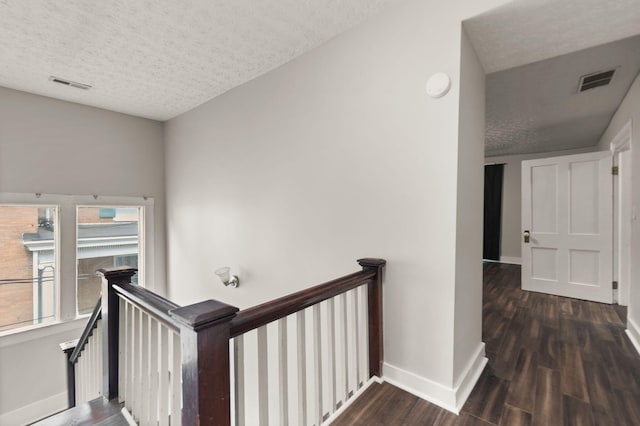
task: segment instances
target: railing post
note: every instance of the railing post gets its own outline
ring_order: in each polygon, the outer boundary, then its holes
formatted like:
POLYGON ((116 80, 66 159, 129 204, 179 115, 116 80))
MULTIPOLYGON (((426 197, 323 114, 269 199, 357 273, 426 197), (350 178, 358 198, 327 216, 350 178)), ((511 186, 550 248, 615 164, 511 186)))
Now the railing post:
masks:
POLYGON ((369 352, 369 377, 375 376, 381 377, 383 357, 382 300, 382 292, 383 270, 386 264, 384 259, 365 258, 357 261, 364 270, 376 270, 376 275, 371 280, 368 285, 368 298, 369 352))
POLYGON ((208 300, 200 303, 174 309, 168 313, 179 323, 182 354, 182 379, 183 399, 182 422, 184 426, 207 425, 229 426, 231 422, 230 399, 230 363, 229 354, 230 322, 236 315, 238 308, 213 300, 208 300))
POLYGON ((65 355, 66 373, 67 379, 68 401, 68 408, 72 408, 75 407, 75 364, 71 362, 71 356, 75 348, 78 341, 76 340, 64 342, 59 345, 61 349, 65 355))
POLYGON ((103 364, 103 396, 109 400, 118 397, 118 372, 119 350, 119 299, 112 285, 130 283, 133 275, 137 272, 137 268, 121 267, 115 268, 107 268, 96 271, 102 275, 102 317, 103 337, 102 342, 103 364))

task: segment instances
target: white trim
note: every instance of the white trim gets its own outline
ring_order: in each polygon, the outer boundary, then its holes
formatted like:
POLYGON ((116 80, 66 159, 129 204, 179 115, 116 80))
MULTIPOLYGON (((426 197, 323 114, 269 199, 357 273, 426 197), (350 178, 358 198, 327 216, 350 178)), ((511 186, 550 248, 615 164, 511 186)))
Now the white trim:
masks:
POLYGON ((484 342, 480 342, 475 352, 471 357, 466 367, 453 388, 448 387, 385 362, 383 366, 383 380, 418 397, 434 404, 455 414, 459 413, 473 389, 489 360, 485 357, 485 346, 484 342))
POLYGON ((50 416, 66 409, 67 407, 67 393, 66 391, 24 406, 12 411, 0 414, 0 425, 19 425, 28 424, 50 416))
POLYGON ((328 426, 334 421, 348 408, 359 398, 364 391, 374 383, 378 383, 379 384, 383 382, 383 380, 375 376, 369 379, 366 383, 349 398, 345 404, 341 405, 339 409, 329 416, 322 424, 324 426, 328 426))
POLYGON ((626 333, 637 351, 640 355, 640 328, 631 318, 627 318, 627 326, 626 333))
POLYGON ((30 341, 33 341, 45 337, 66 332, 72 330, 81 330, 86 326, 88 315, 83 315, 71 321, 61 322, 54 322, 7 330, 0 337, 0 348, 8 347, 30 341))
POLYGON ((121 413, 127 422, 129 426, 138 426, 138 425, 133 417, 126 407, 124 407, 121 409, 121 413))
POLYGON ((383 380, 418 397, 441 407, 458 415, 456 408, 455 393, 453 389, 441 384, 392 365, 385 362, 383 366, 383 380))
POLYGON ((511 264, 521 265, 522 263, 521 257, 501 256, 500 259, 500 263, 504 263, 511 264))
POLYGON ((476 351, 469 361, 466 368, 457 381, 454 389, 456 404, 456 413, 459 413, 469 396, 488 362, 488 359, 485 355, 485 346, 484 342, 480 342, 476 351))
POLYGON ((612 155, 618 152, 630 149, 631 140, 632 136, 632 120, 629 120, 614 137, 610 143, 610 150, 612 155))

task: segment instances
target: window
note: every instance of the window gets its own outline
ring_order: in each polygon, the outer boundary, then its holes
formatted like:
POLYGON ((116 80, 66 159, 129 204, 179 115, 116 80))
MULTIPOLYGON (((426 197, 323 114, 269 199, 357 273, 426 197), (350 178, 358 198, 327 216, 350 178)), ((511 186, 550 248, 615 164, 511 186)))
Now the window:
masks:
MULTIPOLYGON (((100 295, 101 289, 101 279, 94 273, 98 269, 117 266, 129 266, 138 268, 138 260, 140 245, 139 236, 140 214, 142 207, 114 207, 78 206, 77 210, 76 219, 77 230, 76 234, 77 274, 77 309, 79 314, 86 314, 91 313, 100 295)), ((132 280, 139 284, 138 274, 132 280)))
POLYGON ((0 332, 36 324, 41 324, 54 321, 57 315, 56 264, 56 239, 57 207, 51 206, 0 205, 0 245, 2 252, 0 259, 0 332))
POLYGON ((134 281, 144 286, 145 270, 152 267, 153 261, 145 256, 145 246, 152 246, 153 234, 144 230, 153 228, 153 200, 148 198, 76 196, 0 193, 0 337, 26 329, 74 319, 80 316, 90 314, 100 294, 101 280, 94 272, 103 267, 128 266, 139 268, 134 281))

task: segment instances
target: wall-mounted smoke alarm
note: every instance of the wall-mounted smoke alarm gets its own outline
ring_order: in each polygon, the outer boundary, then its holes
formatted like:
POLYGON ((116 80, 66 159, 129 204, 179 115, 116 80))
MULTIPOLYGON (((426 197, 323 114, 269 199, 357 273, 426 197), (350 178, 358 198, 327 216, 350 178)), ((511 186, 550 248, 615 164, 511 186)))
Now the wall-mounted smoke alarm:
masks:
POLYGON ((426 91, 429 96, 433 98, 440 98, 447 94, 450 89, 451 85, 451 80, 448 75, 442 72, 437 73, 432 75, 428 80, 426 84, 426 91))

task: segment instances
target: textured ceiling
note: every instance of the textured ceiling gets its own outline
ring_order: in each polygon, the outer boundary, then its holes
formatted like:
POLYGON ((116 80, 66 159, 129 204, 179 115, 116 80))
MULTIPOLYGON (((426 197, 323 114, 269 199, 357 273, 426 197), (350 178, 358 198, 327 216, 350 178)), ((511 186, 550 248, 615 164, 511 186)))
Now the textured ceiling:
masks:
POLYGON ((640 34, 640 0, 515 0, 464 22, 464 26, 488 75, 486 88, 487 114, 486 155, 516 154, 559 150, 592 146, 597 143, 638 71, 640 58, 637 37, 618 44, 614 42, 640 34), (612 85, 577 94, 578 79, 581 75, 619 66, 612 85))
POLYGON ((470 37, 482 63, 487 73, 498 71, 550 58, 640 34, 640 0, 513 0, 513 1, 476 17, 465 21, 465 28, 470 37))
POLYGON ((640 70, 640 35, 631 38, 514 68, 489 74, 486 81, 486 143, 485 152, 487 156, 551 151, 585 147, 595 145, 608 125, 612 116, 640 70), (610 85, 578 93, 577 89, 580 76, 616 67, 616 72, 610 85))
POLYGON ((158 120, 167 120, 268 71, 319 45, 400 0, 193 0, 187 1, 165 0, 67 0, 61 1, 39 0, 0 0, 0 85, 15 89, 158 120), (92 89, 85 91, 52 83, 48 79, 51 75, 91 85, 92 89))

